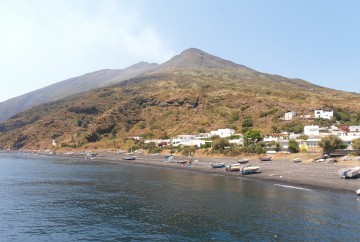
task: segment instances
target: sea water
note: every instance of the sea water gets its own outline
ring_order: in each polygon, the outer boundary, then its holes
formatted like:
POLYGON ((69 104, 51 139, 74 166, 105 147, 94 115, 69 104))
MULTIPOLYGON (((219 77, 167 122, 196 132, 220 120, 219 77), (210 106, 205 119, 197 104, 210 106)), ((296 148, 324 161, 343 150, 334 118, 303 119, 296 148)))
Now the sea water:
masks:
POLYGON ((178 170, 130 164, 112 163, 30 155, 0 153, 0 241, 170 241, 319 241, 360 241, 360 202, 356 195, 307 189, 266 182, 247 181, 239 178, 193 172, 189 169, 178 170))

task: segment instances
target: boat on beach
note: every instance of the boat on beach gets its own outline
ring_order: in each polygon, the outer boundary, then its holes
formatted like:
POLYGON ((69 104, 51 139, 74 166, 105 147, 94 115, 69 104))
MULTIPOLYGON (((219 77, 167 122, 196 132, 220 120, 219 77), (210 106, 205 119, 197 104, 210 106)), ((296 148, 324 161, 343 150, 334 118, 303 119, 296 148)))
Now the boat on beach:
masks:
POLYGON ((297 158, 294 158, 290 161, 297 163, 302 162, 302 159, 299 157, 295 157, 297 158))
POLYGON ((357 167, 342 169, 338 171, 338 173, 341 177, 342 178, 346 179, 349 178, 354 178, 360 176, 360 168, 358 165, 357 167))
POLYGON ((217 168, 221 168, 225 167, 225 163, 221 163, 213 164, 211 162, 211 166, 213 169, 217 168))
POLYGON ((177 162, 183 165, 184 165, 189 161, 185 160, 181 160, 177 161, 177 162))
POLYGON ((121 159, 126 160, 136 160, 136 156, 131 156, 127 157, 124 157, 121 159))
POLYGON ((239 163, 236 163, 232 164, 228 164, 230 165, 226 166, 226 170, 229 171, 240 171, 241 166, 240 165, 239 163))
POLYGON ((262 161, 271 161, 272 159, 272 157, 270 156, 265 156, 258 158, 262 161))
POLYGON ((260 168, 259 166, 249 166, 245 167, 242 167, 241 166, 240 171, 243 175, 256 173, 260 168))
POLYGON ((241 164, 245 164, 249 162, 251 160, 247 159, 240 159, 242 160, 238 160, 237 163, 241 164))

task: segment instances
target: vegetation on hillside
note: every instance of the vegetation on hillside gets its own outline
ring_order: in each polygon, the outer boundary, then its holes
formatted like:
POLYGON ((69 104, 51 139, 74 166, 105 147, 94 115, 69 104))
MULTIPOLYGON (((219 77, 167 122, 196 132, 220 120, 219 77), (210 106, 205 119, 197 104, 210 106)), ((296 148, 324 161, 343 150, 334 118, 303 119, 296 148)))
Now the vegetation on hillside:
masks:
MULTIPOLYGON (((303 125, 316 124, 320 121, 301 119, 300 115, 312 114, 314 109, 329 108, 335 109, 335 119, 345 124, 352 124, 360 121, 360 95, 322 88, 300 80, 265 74, 234 64, 227 66, 227 62, 222 63, 220 59, 209 64, 211 68, 206 66, 206 54, 201 66, 185 66, 175 57, 177 67, 172 66, 170 61, 165 67, 109 87, 94 90, 55 102, 41 105, 16 114, 7 122, 0 124, 0 148, 42 148, 47 149, 52 147, 52 139, 56 140, 59 146, 77 148, 111 148, 116 149, 131 146, 127 137, 140 136, 149 139, 174 137, 179 134, 195 134, 200 132, 207 132, 220 128, 234 128, 238 134, 258 130, 262 136, 285 131, 298 133, 303 131, 303 125), (297 119, 289 122, 280 119, 288 110, 297 111, 297 119), (222 67, 217 68, 218 61, 222 67)), ((261 152, 264 146, 249 143, 244 149, 261 152)), ((258 142, 260 137, 245 140, 258 142)))

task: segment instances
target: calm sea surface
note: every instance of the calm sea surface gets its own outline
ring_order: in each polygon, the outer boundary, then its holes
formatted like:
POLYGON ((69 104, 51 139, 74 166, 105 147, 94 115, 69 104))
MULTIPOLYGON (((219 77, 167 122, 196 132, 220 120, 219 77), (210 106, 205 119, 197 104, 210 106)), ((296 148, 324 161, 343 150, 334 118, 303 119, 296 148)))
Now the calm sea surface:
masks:
POLYGON ((247 181, 236 178, 197 173, 188 171, 130 165, 80 161, 42 156, 0 153, 0 241, 170 241, 296 241, 360 241, 360 202, 355 195, 319 191, 303 190, 280 186, 270 183, 247 181))

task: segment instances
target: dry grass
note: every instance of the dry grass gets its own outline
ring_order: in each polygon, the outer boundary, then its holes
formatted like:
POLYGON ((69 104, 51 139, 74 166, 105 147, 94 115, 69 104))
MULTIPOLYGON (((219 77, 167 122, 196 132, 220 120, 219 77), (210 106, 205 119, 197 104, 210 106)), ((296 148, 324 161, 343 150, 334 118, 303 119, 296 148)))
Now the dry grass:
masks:
MULTIPOLYGON (((89 147, 116 148, 123 145, 122 140, 130 136, 146 136, 154 138, 162 138, 184 133, 198 133, 200 127, 208 131, 219 128, 229 127, 241 132, 243 119, 250 117, 253 121, 253 128, 260 129, 263 134, 270 134, 272 125, 282 126, 286 123, 277 118, 290 109, 300 114, 312 114, 314 109, 323 108, 340 108, 351 113, 360 112, 360 95, 342 92, 318 87, 303 81, 283 78, 255 72, 245 72, 228 69, 224 70, 215 68, 200 71, 192 70, 186 70, 154 72, 146 76, 116 86, 95 90, 60 101, 36 107, 20 113, 17 117, 0 126, 0 147, 14 147, 14 142, 20 134, 27 137, 23 147, 28 148, 39 147, 50 148, 52 138, 56 138, 59 143, 89 147), (98 141, 93 144, 85 138, 94 133, 98 134, 98 141)), ((298 120, 305 125, 310 123, 304 120, 298 120)))

